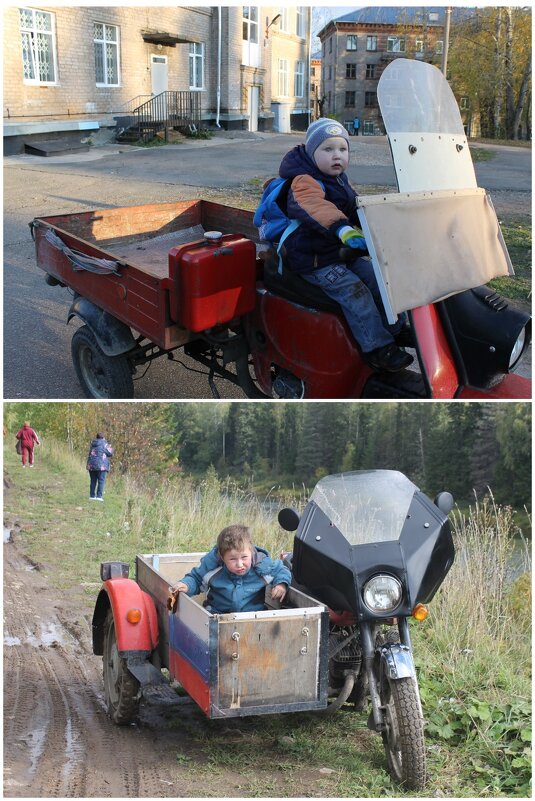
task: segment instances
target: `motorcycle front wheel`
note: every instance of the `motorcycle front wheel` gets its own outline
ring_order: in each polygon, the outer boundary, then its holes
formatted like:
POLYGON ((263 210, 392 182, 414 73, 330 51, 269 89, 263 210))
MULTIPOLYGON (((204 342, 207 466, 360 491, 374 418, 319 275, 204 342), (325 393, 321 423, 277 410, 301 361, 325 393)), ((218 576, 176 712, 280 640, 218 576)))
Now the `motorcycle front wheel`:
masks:
POLYGON ((411 678, 392 679, 387 676, 384 663, 382 663, 380 684, 381 704, 384 710, 384 719, 385 727, 382 733, 382 737, 388 763, 389 772, 395 780, 411 790, 420 790, 424 788, 427 778, 424 733, 424 722, 421 714, 418 689, 415 679, 411 678))

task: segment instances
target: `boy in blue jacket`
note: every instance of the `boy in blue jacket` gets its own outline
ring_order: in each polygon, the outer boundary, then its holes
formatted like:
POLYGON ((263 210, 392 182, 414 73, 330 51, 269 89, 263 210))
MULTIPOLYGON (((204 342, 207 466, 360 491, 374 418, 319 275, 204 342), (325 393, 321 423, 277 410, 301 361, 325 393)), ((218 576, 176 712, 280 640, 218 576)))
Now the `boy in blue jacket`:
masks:
POLYGON ((281 178, 292 179, 287 202, 287 216, 299 220, 301 225, 285 239, 285 262, 289 269, 320 288, 340 305, 366 362, 374 369, 395 372, 408 366, 413 360, 411 355, 396 345, 395 338, 400 332, 406 319, 402 315, 393 326, 387 322, 371 261, 364 257, 367 249, 363 233, 360 229, 356 203, 357 194, 350 185, 345 171, 349 163, 349 136, 344 126, 332 119, 320 118, 308 127, 305 144, 293 148, 282 160, 279 172, 281 178), (339 251, 342 244, 355 250, 355 259, 348 263, 341 262, 339 251))
POLYGON ((283 601, 291 581, 291 574, 281 561, 272 559, 266 550, 252 544, 250 528, 236 523, 222 530, 213 549, 201 559, 199 567, 194 568, 170 589, 172 597, 176 598, 177 593, 186 592, 190 597, 206 591, 207 595, 205 607, 211 613, 221 613, 265 610, 264 597, 266 585, 272 584, 271 596, 274 600, 283 601))

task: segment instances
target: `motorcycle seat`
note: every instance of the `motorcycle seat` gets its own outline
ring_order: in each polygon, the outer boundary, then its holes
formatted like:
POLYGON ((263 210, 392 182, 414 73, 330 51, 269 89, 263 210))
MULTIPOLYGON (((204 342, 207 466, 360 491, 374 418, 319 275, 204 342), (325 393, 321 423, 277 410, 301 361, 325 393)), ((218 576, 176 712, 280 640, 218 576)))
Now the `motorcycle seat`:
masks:
POLYGON ((283 272, 279 272, 279 260, 277 255, 273 254, 268 257, 264 263, 264 286, 270 291, 295 303, 319 310, 342 315, 342 310, 339 304, 330 298, 318 287, 314 286, 298 275, 285 268, 283 259, 283 272))

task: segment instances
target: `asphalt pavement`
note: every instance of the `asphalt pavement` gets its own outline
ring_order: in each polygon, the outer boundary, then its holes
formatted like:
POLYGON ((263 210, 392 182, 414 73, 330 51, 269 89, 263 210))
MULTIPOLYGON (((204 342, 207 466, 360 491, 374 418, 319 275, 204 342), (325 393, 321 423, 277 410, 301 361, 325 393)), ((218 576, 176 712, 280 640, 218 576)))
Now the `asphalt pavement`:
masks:
MULTIPOLYGON (((46 158, 35 156, 13 156, 4 158, 4 399, 83 399, 70 357, 70 342, 74 327, 65 323, 71 298, 68 290, 46 285, 42 271, 36 267, 34 246, 28 224, 34 217, 88 210, 101 207, 115 207, 180 200, 202 196, 224 202, 226 190, 250 189, 277 172, 282 155, 302 139, 294 135, 252 134, 224 134, 211 140, 144 149, 113 145, 96 148, 86 154, 46 158)), ((531 213, 531 150, 520 148, 497 148, 494 159, 475 163, 478 183, 499 197, 511 197, 521 213, 531 213)), ((159 358, 135 384, 136 400, 212 398, 205 375, 200 375, 198 364, 180 355, 183 366, 159 358)), ((387 143, 383 137, 353 137, 351 141, 351 161, 348 171, 349 178, 362 193, 367 186, 395 187, 395 177, 387 143)), ((224 399, 244 398, 241 389, 222 379, 215 379, 220 395, 224 399)))

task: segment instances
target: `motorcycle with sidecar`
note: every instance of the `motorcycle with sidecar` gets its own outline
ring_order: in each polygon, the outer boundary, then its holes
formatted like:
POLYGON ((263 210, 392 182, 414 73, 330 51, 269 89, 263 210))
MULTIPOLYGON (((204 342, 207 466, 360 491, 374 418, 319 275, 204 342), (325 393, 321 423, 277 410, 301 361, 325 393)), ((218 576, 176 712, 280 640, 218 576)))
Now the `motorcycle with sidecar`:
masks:
POLYGON ((212 614, 203 605, 204 596, 170 595, 170 587, 201 560, 202 553, 137 555, 135 580, 128 578, 128 563, 107 561, 101 565, 102 584, 93 615, 93 653, 103 656, 103 673, 106 702, 111 719, 120 726, 133 721, 143 693, 165 681, 161 671, 164 667, 210 719, 307 711, 325 714, 343 710, 369 713, 368 726, 382 737, 389 771, 394 779, 410 789, 421 790, 426 783, 426 756, 423 715, 413 657, 409 622, 425 621, 428 606, 454 561, 454 548, 448 517, 454 501, 449 493, 441 491, 433 501, 399 471, 369 470, 326 476, 317 483, 301 516, 292 508, 279 511, 279 525, 294 533, 293 553, 284 555, 293 573, 292 583, 282 603, 273 601, 267 586, 264 611, 212 614))
POLYGON ((531 381, 513 372, 530 344, 531 318, 486 286, 491 278, 514 273, 490 197, 478 185, 456 100, 440 71, 426 63, 397 57, 384 71, 378 83, 378 98, 390 145, 399 192, 358 197, 359 216, 389 323, 407 310, 411 329, 405 334, 417 357, 415 368, 393 373, 375 373, 367 366, 338 305, 318 289, 283 267, 273 253, 262 251, 252 213, 203 200, 108 209, 35 219, 31 224, 38 264, 50 285, 68 287, 75 294, 67 316, 82 323, 73 334, 71 350, 74 366, 85 395, 92 398, 132 398, 138 372, 159 357, 176 360, 181 352, 204 367, 214 397, 220 397, 214 380, 217 375, 237 384, 248 398, 363 398, 514 399, 531 398, 531 381))

